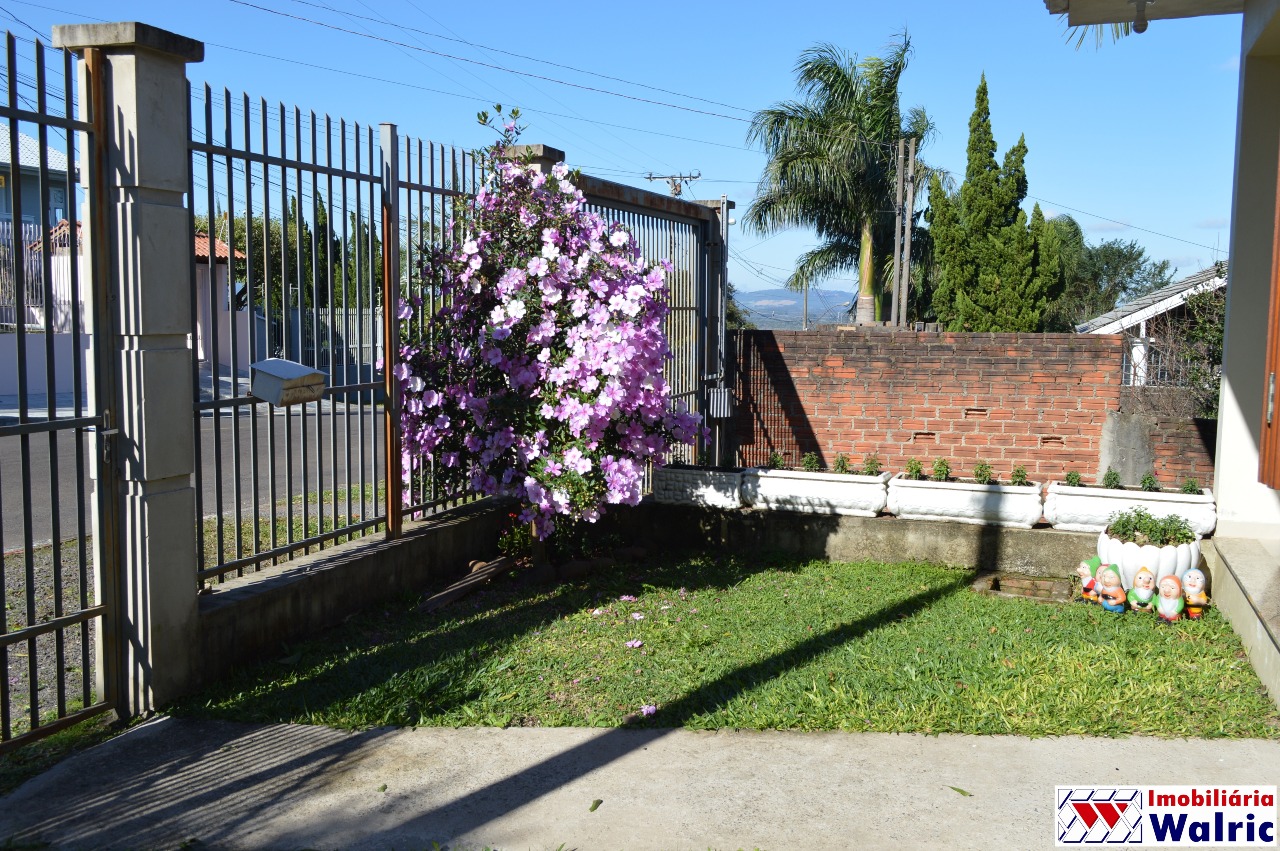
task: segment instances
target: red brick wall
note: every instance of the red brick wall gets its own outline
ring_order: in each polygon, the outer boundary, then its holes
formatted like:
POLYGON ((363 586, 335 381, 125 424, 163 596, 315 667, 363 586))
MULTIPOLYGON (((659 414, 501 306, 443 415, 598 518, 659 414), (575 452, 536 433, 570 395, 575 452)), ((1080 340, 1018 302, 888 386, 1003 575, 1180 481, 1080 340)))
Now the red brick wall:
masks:
POLYGON ((1154 458, 1155 474, 1163 487, 1179 487, 1186 478, 1196 478, 1201 488, 1212 487, 1214 475, 1214 456, 1216 448, 1217 421, 1201 419, 1192 420, 1164 417, 1155 418, 1150 432, 1154 458))
POLYGON ((1119 408, 1123 337, 1107 335, 1042 334, 970 334, 871 331, 746 331, 735 335, 737 407, 733 426, 742 466, 765 464, 771 450, 781 452, 789 465, 799 465, 802 454, 813 450, 828 468, 842 451, 858 466, 867 453, 878 453, 886 471, 899 472, 908 458, 919 458, 927 469, 935 458, 948 458, 955 476, 969 476, 977 460, 988 461, 1002 480, 1020 463, 1036 481, 1059 477, 1072 468, 1087 474, 1097 467, 1103 425, 1108 412, 1119 408))

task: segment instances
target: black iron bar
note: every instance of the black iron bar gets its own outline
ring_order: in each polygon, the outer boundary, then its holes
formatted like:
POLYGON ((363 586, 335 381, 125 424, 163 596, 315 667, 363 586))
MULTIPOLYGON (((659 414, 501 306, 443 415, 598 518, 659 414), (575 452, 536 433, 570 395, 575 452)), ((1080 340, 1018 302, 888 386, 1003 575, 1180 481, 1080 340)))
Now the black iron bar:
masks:
MULTIPOLYGON (((216 204, 213 154, 206 154, 204 158, 206 169, 207 252, 206 265, 207 272, 209 325, 203 353, 211 375, 211 393, 213 401, 220 400, 221 394, 217 297, 216 204)), ((214 466, 212 474, 214 483, 214 502, 217 563, 225 562, 225 530, 222 443, 222 412, 220 408, 213 408, 213 434, 214 466)), ((213 127, 211 90, 207 82, 204 87, 204 105, 205 139, 212 143, 213 127)), ((201 512, 196 521, 203 527, 204 519, 201 512)), ((193 301, 198 297, 198 288, 193 293, 193 301)), ((197 458, 197 469, 201 466, 197 458)))
MULTIPOLYGON (((40 270, 43 280, 45 356, 45 383, 48 420, 57 420, 56 356, 54 346, 54 337, 59 317, 59 305, 55 300, 51 251, 49 211, 50 199, 47 125, 41 121, 37 126, 39 204, 38 216, 41 263, 40 270)), ((57 431, 48 433, 49 442, 48 481, 51 507, 50 518, 54 614, 56 618, 63 615, 63 580, 61 518, 58 477, 59 465, 57 431)), ((55 690, 58 716, 66 715, 65 648, 65 634, 59 629, 54 634, 57 681, 55 690)), ((37 38, 35 45, 37 108, 41 115, 48 114, 43 43, 37 38)), ((72 358, 78 361, 78 345, 72 349, 72 358)), ((69 265, 77 261, 68 254, 69 265)))
MULTIPOLYGON (((230 374, 232 379, 231 399, 239 399, 241 388, 239 370, 240 360, 239 319, 240 312, 237 296, 235 218, 236 204, 232 157, 226 155, 226 172, 227 268, 226 297, 217 299, 219 310, 225 309, 228 316, 230 374)), ((231 419, 231 431, 234 511, 233 544, 235 557, 243 556, 243 537, 241 431, 239 412, 235 411, 231 419)), ((230 145, 233 137, 233 128, 230 91, 224 87, 223 96, 223 131, 225 144, 230 145)), ((250 285, 246 276, 245 288, 250 285)), ((246 230, 250 224, 246 218, 246 230)))
MULTIPOLYGON (((293 308, 293 280, 289 269, 288 222, 291 212, 288 195, 289 175, 289 166, 282 166, 280 171, 281 261, 281 305, 283 357, 292 360, 294 345, 292 316, 293 308)), ((292 406, 286 406, 284 435, 285 447, 285 538, 290 544, 295 540, 293 525, 293 463, 292 406)), ((286 109, 282 101, 278 106, 280 156, 285 157, 288 149, 287 136, 286 109)), ((273 532, 275 528, 275 513, 277 506, 273 496, 273 532)))

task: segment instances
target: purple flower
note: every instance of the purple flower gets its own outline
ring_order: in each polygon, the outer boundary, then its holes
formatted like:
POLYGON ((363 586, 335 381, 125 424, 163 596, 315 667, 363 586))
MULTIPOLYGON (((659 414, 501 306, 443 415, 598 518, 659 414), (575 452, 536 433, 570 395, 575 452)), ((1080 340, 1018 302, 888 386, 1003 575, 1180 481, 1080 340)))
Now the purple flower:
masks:
POLYGON ((636 597, 632 595, 623 595, 619 597, 619 601, 626 602, 633 602, 638 601, 636 597))
POLYGON ((625 646, 632 649, 639 648, 643 646, 643 641, 636 639, 625 642, 625 646))
POLYGON ((645 618, 644 614, 636 612, 638 613, 632 613, 631 616, 632 619, 637 621, 642 620, 645 618))
POLYGON ((645 717, 653 716, 657 710, 657 706, 652 704, 646 704, 641 707, 640 712, 645 717))

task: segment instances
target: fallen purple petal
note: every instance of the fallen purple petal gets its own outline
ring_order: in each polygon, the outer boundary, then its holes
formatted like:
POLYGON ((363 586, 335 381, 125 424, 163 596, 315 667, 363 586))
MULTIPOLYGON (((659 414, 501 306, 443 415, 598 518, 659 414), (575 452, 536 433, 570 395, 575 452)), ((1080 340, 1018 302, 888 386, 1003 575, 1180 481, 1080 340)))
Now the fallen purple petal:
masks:
POLYGON ((657 709, 656 705, 646 704, 641 707, 641 714, 646 717, 654 715, 656 713, 657 709))
POLYGON ((632 613, 631 618, 638 621, 643 620, 645 616, 641 613, 632 613))
POLYGON ((629 648, 638 648, 643 646, 643 641, 636 639, 625 642, 625 646, 629 648))

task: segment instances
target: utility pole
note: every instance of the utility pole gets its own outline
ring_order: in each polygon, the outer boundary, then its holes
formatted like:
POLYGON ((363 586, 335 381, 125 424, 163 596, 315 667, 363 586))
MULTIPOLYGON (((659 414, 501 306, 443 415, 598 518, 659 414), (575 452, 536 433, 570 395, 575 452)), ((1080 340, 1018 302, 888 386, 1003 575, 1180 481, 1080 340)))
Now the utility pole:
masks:
POLYGON ((912 233, 916 183, 916 163, 917 139, 913 137, 909 141, 908 164, 906 182, 907 197, 904 217, 905 221, 904 240, 905 238, 903 268, 900 285, 899 308, 901 326, 905 327, 907 320, 907 299, 910 284, 912 233))
POLYGON ((892 285, 891 300, 891 326, 897 328, 900 324, 900 311, 905 313, 905 305, 900 305, 900 282, 902 243, 903 196, 904 188, 904 155, 905 139, 899 138, 897 148, 897 162, 895 188, 895 217, 891 281, 892 285))
POLYGON ((645 175, 645 179, 650 181, 659 180, 664 180, 668 181, 671 196, 676 197, 681 197, 685 185, 701 178, 700 170, 691 174, 661 175, 655 175, 651 172, 645 175))

